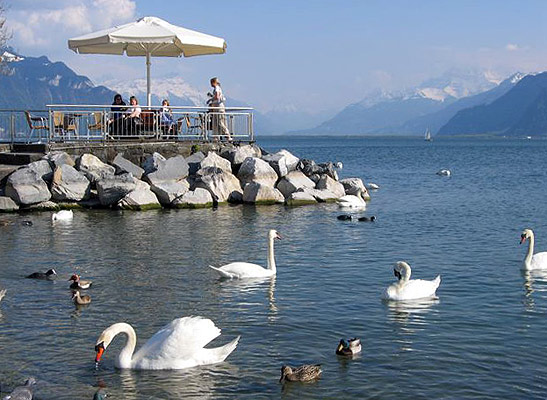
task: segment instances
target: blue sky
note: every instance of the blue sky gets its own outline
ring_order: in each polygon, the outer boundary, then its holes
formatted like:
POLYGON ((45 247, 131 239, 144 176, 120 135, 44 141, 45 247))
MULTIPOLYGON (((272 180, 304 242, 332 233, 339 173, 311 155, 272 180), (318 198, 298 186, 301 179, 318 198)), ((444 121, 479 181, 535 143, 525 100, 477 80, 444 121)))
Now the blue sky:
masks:
POLYGON ((175 59, 153 59, 152 69, 153 77, 179 76, 195 87, 206 90, 208 78, 219 75, 227 94, 263 109, 290 107, 310 112, 338 109, 363 98, 366 94, 378 89, 395 90, 413 86, 452 69, 487 71, 502 78, 516 71, 529 72, 547 70, 547 0, 512 1, 438 1, 349 1, 345 0, 273 1, 233 1, 51 0, 3 0, 8 8, 7 19, 14 36, 10 43, 23 55, 46 55, 54 61, 63 61, 78 72, 88 76, 97 84, 109 79, 144 78, 145 71, 144 60, 113 56, 77 55, 68 50, 66 43, 69 38, 150 15, 157 16, 175 24, 225 38, 228 44, 226 55, 175 59))

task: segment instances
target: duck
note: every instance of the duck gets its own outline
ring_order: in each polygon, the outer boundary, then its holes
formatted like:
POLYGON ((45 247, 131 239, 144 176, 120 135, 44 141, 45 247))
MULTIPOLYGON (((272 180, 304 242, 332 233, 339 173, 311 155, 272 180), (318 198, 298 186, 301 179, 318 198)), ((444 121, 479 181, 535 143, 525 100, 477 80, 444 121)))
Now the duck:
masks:
POLYGON ((2 300, 5 296, 7 292, 7 290, 5 289, 1 290, 0 291, 0 301, 2 301, 2 300))
POLYGON ((89 295, 85 295, 81 296, 79 290, 74 290, 73 293, 72 300, 74 301, 75 305, 86 305, 91 303, 91 298, 89 295))
POLYGON ((359 189, 357 195, 346 195, 341 197, 337 199, 337 203, 340 207, 347 208, 366 208, 366 202, 363 197, 363 190, 359 189))
POLYGON ((276 230, 272 229, 268 231, 268 248, 267 269, 261 266, 256 264, 244 262, 233 262, 220 267, 208 266, 219 274, 221 278, 232 279, 261 278, 270 277, 276 275, 276 266, 274 252, 274 239, 282 240, 282 237, 276 230))
POLYGON ((533 254, 534 250, 534 234, 532 229, 526 229, 522 232, 521 237, 520 244, 524 243, 527 240, 529 240, 529 244, 527 253, 523 262, 523 270, 530 270, 547 269, 547 252, 542 252, 533 254))
POLYGON ((295 368, 285 365, 281 366, 281 377, 279 382, 292 381, 308 382, 316 380, 320 378, 322 373, 321 366, 319 363, 314 365, 303 365, 295 368))
POLYGON ((435 296, 437 288, 439 287, 441 280, 440 274, 432 281, 417 279, 411 280, 411 268, 409 264, 404 261, 398 261, 394 266, 394 274, 399 281, 391 285, 385 290, 383 297, 388 300, 401 301, 431 297, 435 296))
POLYGON ((451 176, 451 171, 448 169, 442 169, 438 171, 437 170, 436 174, 442 176, 451 176))
POLYGON ((94 394, 93 400, 106 400, 108 395, 107 394, 103 388, 99 388, 94 394))
POLYGON ((54 269, 50 269, 44 273, 42 272, 35 272, 27 276, 26 277, 26 278, 31 279, 52 280, 56 279, 57 275, 56 271, 54 269))
POLYGON ((338 346, 336 350, 336 355, 350 356, 355 355, 361 352, 361 342, 359 338, 353 338, 349 339, 341 339, 338 346))
POLYGON ((73 211, 71 210, 61 210, 61 211, 54 213, 53 213, 51 217, 52 221, 61 220, 72 220, 73 218, 73 211))
POLYGON ((339 220, 348 221, 352 221, 354 218, 355 217, 349 214, 344 214, 337 216, 338 221, 339 220))
POLYGON ((377 219, 375 218, 377 217, 373 216, 368 217, 365 216, 358 218, 358 221, 363 222, 373 222, 377 219))
POLYGON ((335 168, 339 169, 343 169, 343 163, 339 161, 340 162, 336 162, 334 165, 335 168))
POLYGON ((369 182, 367 186, 368 189, 375 190, 377 190, 381 187, 377 184, 372 182, 369 182))
POLYGON ((20 223, 24 226, 33 226, 33 222, 29 220, 24 220, 20 223))
POLYGON ((35 378, 29 377, 26 381, 24 386, 19 386, 15 388, 12 392, 3 398, 3 400, 32 400, 33 396, 34 385, 36 384, 35 378))
POLYGON ((222 362, 236 349, 240 336, 223 346, 214 348, 205 348, 206 345, 221 334, 221 330, 215 326, 214 322, 209 319, 199 316, 177 318, 166 325, 155 334, 134 354, 137 338, 135 331, 129 323, 116 323, 105 329, 97 339, 95 349, 96 353, 95 362, 97 368, 103 355, 115 336, 123 332, 127 337, 126 345, 119 354, 115 364, 119 369, 148 370, 175 370, 189 368, 202 365, 216 364, 222 362))
POLYGON ((92 285, 92 281, 86 280, 81 280, 79 275, 75 274, 74 274, 70 277, 69 281, 73 281, 73 283, 69 286, 71 290, 72 289, 78 289, 83 290, 87 289, 92 285))

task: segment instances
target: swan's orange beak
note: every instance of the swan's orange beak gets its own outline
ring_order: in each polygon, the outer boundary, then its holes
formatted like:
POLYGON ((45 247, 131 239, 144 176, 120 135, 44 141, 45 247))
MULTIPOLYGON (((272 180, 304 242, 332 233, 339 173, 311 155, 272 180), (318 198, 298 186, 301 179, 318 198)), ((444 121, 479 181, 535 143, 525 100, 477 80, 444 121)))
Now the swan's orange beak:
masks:
POLYGON ((103 343, 101 343, 95 346, 96 356, 95 360, 96 364, 99 363, 102 356, 104 352, 104 347, 103 343))
POLYGON ((524 234, 522 235, 521 236, 520 244, 524 243, 526 241, 526 237, 524 234))

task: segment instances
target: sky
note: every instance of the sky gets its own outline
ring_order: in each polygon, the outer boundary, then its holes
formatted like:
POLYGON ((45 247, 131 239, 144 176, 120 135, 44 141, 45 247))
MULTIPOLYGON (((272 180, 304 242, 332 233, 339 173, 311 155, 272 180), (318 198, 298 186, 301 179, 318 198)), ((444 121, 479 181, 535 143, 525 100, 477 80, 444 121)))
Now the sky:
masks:
POLYGON ((532 72, 547 70, 547 1, 541 0, 445 0, 330 0, 210 0, 206 1, 164 0, 2 0, 6 9, 7 24, 13 36, 9 43, 21 54, 31 56, 45 55, 53 61, 62 61, 78 73, 87 76, 97 85, 109 80, 141 79, 145 77, 145 59, 122 56, 78 55, 67 48, 67 39, 133 21, 144 16, 156 16, 174 24, 224 38, 227 42, 227 54, 186 58, 153 58, 152 63, 152 78, 180 77, 193 86, 207 91, 209 77, 218 76, 227 95, 263 110, 293 110, 311 113, 327 113, 363 99, 368 94, 378 90, 402 90, 455 69, 485 71, 495 76, 505 77, 517 71, 532 72))

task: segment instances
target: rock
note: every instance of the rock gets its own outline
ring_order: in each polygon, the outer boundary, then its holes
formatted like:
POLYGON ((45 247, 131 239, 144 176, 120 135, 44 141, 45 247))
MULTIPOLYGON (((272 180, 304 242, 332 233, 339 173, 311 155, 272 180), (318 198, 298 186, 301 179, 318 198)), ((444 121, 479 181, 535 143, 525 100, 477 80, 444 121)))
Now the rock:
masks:
POLYGON ((178 181, 187 177, 189 172, 189 166, 183 156, 179 155, 159 162, 155 171, 147 174, 144 179, 153 186, 158 183, 169 181, 178 181))
POLYGON ((317 181, 318 183, 321 177, 321 175, 320 175, 316 173, 309 176, 309 177, 316 185, 317 183, 317 181))
POLYGON ((199 170, 194 184, 194 188, 202 188, 209 191, 215 203, 234 202, 242 192, 240 183, 236 176, 231 173, 215 167, 206 167, 199 170))
POLYGON ((318 164, 320 171, 318 172, 322 175, 326 174, 337 181, 338 181, 338 176, 333 163, 332 162, 329 162, 325 163, 318 164))
POLYGON ((314 160, 305 159, 301 159, 297 165, 296 169, 300 171, 309 177, 310 176, 314 174, 319 174, 320 170, 320 169, 317 165, 314 160))
POLYGON ((117 206, 122 209, 143 211, 144 210, 157 209, 162 208, 155 194, 151 190, 149 185, 145 182, 141 181, 137 181, 136 188, 125 196, 123 199, 118 202, 117 206))
POLYGON ((136 188, 137 184, 137 180, 129 173, 125 174, 119 175, 113 175, 96 183, 98 194, 101 204, 107 206, 115 204, 136 188))
POLYGON ((156 194, 161 204, 166 205, 170 205, 176 198, 181 196, 185 194, 189 189, 190 185, 186 179, 178 181, 171 181, 161 182, 154 184, 150 186, 151 190, 156 194))
POLYGON ((136 179, 140 179, 144 173, 144 169, 141 168, 125 158, 124 158, 122 154, 118 153, 112 162, 112 164, 116 170, 116 174, 131 173, 136 179))
POLYGON ((290 206, 304 205, 311 204, 316 204, 317 202, 314 196, 309 193, 301 191, 297 192, 292 192, 286 200, 286 204, 290 206))
POLYGON ((8 212, 17 211, 20 207, 9 197, 4 196, 0 196, 0 212, 8 212))
POLYGON ((51 180, 53 176, 53 171, 49 162, 50 161, 44 160, 40 160, 28 164, 27 166, 30 170, 34 171, 45 181, 51 181, 51 180))
POLYGON ((364 200, 370 200, 370 196, 365 186, 360 178, 346 178, 339 181, 343 185, 345 190, 345 194, 352 195, 357 195, 360 188, 362 191, 364 200))
POLYGON ((278 178, 277 174, 273 168, 265 161, 255 157, 247 157, 241 165, 237 175, 243 187, 248 183, 254 182, 262 184, 273 188, 278 178))
POLYGON ((263 155, 262 158, 263 160, 268 162, 271 167, 275 170, 278 175, 278 177, 282 177, 286 175, 290 172, 295 170, 297 165, 298 165, 299 159, 293 155, 288 151, 284 149, 274 154, 263 155))
POLYGON ((188 157, 187 156, 186 160, 189 166, 189 175, 191 176, 195 175, 200 168, 201 168, 200 163, 205 157, 205 155, 200 151, 197 152, 192 154, 188 157))
POLYGON ((261 151, 259 147, 255 145, 244 145, 242 146, 225 146, 221 152, 221 156, 229 160, 232 165, 237 167, 245 161, 249 157, 253 157, 260 158, 262 155, 261 151))
POLYGON ((165 157, 164 157, 160 154, 156 152, 154 152, 154 153, 146 158, 142 165, 143 170, 144 168, 145 174, 148 174, 153 172, 156 171, 160 162, 166 161, 165 157))
POLYGON ((189 191, 182 196, 178 198, 173 201, 173 206, 179 208, 198 208, 213 207, 213 199, 209 191, 205 189, 201 188, 196 188, 195 190, 189 191))
POLYGON ((31 211, 58 211, 61 209, 60 205, 52 201, 46 201, 30 205, 27 209, 31 211))
POLYGON ((246 185, 243 194, 243 202, 247 203, 260 204, 265 204, 284 203, 284 197, 280 191, 274 188, 258 183, 253 182, 246 185))
POLYGON ((295 192, 300 189, 309 188, 315 188, 315 183, 306 176, 300 171, 292 171, 282 178, 280 180, 277 185, 277 189, 282 193, 285 198, 289 197, 291 193, 295 192))
POLYGON ((297 191, 308 193, 314 197, 318 202, 325 202, 329 203, 331 202, 335 202, 339 197, 330 191, 326 189, 317 189, 303 188, 305 189, 300 189, 297 191))
POLYGON ((26 205, 38 203, 49 200, 51 198, 51 194, 45 181, 34 171, 28 168, 22 168, 12 173, 8 178, 5 189, 5 194, 20 205, 26 205))
POLYGON ((324 189, 328 190, 334 194, 338 198, 343 196, 346 194, 344 185, 330 177, 329 175, 322 175, 322 176, 316 185, 316 189, 324 189))
POLYGON ((68 153, 60 151, 53 151, 55 152, 50 152, 46 154, 43 158, 43 159, 47 160, 53 165, 53 169, 65 164, 69 165, 73 167, 75 166, 75 163, 73 159, 68 153))
POLYGON ((232 173, 232 167, 230 162, 226 159, 211 151, 200 163, 200 168, 213 167, 219 168, 227 172, 232 173))
POLYGON ((60 201, 79 201, 89 196, 90 186, 90 181, 86 178, 84 174, 78 171, 68 164, 62 164, 54 171, 51 189, 52 199, 60 201))
POLYGON ((100 159, 93 155, 89 154, 84 154, 78 158, 76 164, 76 168, 83 173, 93 183, 114 176, 115 172, 115 168, 113 166, 103 163, 100 159))

